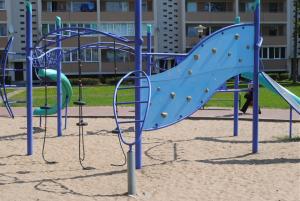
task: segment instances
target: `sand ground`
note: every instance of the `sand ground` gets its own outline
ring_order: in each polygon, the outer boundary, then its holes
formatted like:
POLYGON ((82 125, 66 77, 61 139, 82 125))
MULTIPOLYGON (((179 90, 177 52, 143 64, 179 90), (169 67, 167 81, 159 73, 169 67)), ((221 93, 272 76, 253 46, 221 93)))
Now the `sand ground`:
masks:
MULTIPOLYGON (((262 200, 283 201, 300 201, 300 142, 288 142, 281 139, 288 135, 288 123, 260 123, 260 145, 258 154, 251 154, 251 122, 244 121, 240 122, 240 137, 231 137, 233 121, 201 120, 186 120, 171 127, 156 131, 143 133, 143 169, 137 172, 138 195, 134 198, 126 196, 127 188, 127 175, 125 166, 114 166, 110 164, 122 164, 124 160, 116 135, 110 132, 115 126, 114 119, 87 119, 88 125, 85 130, 86 156, 84 165, 94 167, 94 170, 82 170, 78 161, 78 128, 75 126, 77 119, 70 119, 68 130, 64 132, 64 137, 56 138, 55 118, 49 120, 49 130, 46 142, 46 158, 51 161, 56 161, 56 164, 45 164, 41 157, 43 130, 39 128, 35 128, 34 141, 34 156, 26 156, 26 119, 19 117, 14 120, 7 118, 0 118, 1 123, 0 136, 0 201, 65 200, 140 200, 163 201, 171 200, 176 201, 186 200, 233 201, 258 201, 262 200)), ((300 135, 300 123, 295 123, 294 128, 294 133, 300 135)), ((39 126, 36 118, 34 125, 39 126)))

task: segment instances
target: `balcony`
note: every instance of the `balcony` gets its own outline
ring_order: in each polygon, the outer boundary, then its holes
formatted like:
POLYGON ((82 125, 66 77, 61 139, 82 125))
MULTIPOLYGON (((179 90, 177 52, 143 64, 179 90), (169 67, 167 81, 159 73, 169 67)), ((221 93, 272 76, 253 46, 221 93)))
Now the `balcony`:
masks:
MULTIPOLYGON (((266 12, 262 12, 261 15, 261 21, 264 22, 287 22, 287 14, 285 13, 276 13, 266 12)), ((241 13, 240 12, 241 22, 246 22, 253 21, 253 14, 249 12, 243 12, 245 13, 241 13)))
POLYGON ((42 21, 54 22, 56 16, 60 16, 63 22, 66 21, 74 21, 78 22, 97 21, 97 13, 95 12, 43 12, 42 15, 42 21))
POLYGON ((287 42, 287 37, 285 36, 263 36, 263 45, 266 46, 286 46, 287 42))
POLYGON ((281 59, 275 60, 276 59, 272 60, 263 60, 264 68, 265 71, 287 71, 288 67, 287 69, 287 59, 281 59))
MULTIPOLYGON (((97 73, 99 72, 99 63, 97 62, 94 62, 90 63, 83 63, 82 73, 84 74, 97 73)), ((77 62, 73 62, 75 63, 64 63, 63 66, 63 72, 65 72, 67 74, 77 75, 78 73, 78 69, 77 62)))
POLYGON ((223 22, 226 21, 233 22, 235 17, 234 13, 232 12, 187 12, 186 15, 186 21, 191 22, 201 22, 203 21, 208 22, 219 21, 223 22))
MULTIPOLYGON (((103 21, 134 21, 135 17, 135 16, 134 12, 108 12, 102 11, 100 14, 100 20, 103 21)), ((154 17, 153 12, 143 12, 143 21, 153 21, 154 19, 154 17)))
POLYGON ((7 14, 6 10, 0 10, 0 20, 3 21, 7 21, 7 14))

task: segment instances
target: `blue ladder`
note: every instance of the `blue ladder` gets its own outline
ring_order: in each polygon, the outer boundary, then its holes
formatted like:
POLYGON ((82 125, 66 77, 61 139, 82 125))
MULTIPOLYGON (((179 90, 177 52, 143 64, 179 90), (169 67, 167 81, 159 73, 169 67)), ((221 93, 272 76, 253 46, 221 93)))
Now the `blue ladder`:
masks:
POLYGON ((131 142, 126 141, 123 136, 123 130, 120 125, 130 124, 141 123, 141 129, 142 131, 143 127, 149 109, 151 96, 151 84, 150 79, 147 74, 143 71, 132 71, 123 76, 117 84, 114 93, 113 104, 113 108, 115 120, 117 128, 118 136, 124 144, 128 145, 131 148, 136 142, 140 140, 141 139, 136 139, 131 142), (122 105, 126 105, 135 104, 137 103, 141 104, 143 107, 147 107, 145 111, 140 120, 135 118, 134 119, 125 121, 120 119, 118 115, 118 106, 122 105), (131 90, 134 89, 138 89, 143 90, 143 94, 146 94, 146 96, 142 96, 143 100, 139 101, 133 101, 119 102, 118 99, 118 92, 120 91, 131 90), (133 81, 137 80, 141 80, 142 84, 141 83, 142 86, 121 86, 124 81, 129 81, 127 80, 133 81))

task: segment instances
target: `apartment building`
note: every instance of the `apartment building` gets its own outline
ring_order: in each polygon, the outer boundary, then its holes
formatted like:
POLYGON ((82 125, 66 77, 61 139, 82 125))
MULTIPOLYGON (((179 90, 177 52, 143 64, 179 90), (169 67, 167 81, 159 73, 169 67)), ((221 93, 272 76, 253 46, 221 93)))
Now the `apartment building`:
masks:
MULTIPOLYGON (((144 48, 146 48, 146 28, 148 23, 153 26, 153 51, 160 52, 188 52, 199 40, 197 26, 201 25, 206 27, 204 35, 207 35, 223 27, 233 24, 237 12, 241 18, 241 22, 251 23, 253 19, 250 0, 239 0, 237 7, 234 0, 143 0, 142 6, 143 12, 143 24, 144 48)), ((133 39, 134 35, 134 0, 31 0, 33 7, 33 38, 34 42, 45 33, 55 30, 55 16, 61 16, 64 27, 85 27, 113 33, 133 39)), ((264 65, 265 71, 290 71, 290 61, 293 51, 292 37, 293 29, 292 23, 293 3, 287 0, 262 0, 262 32, 264 39, 261 55, 264 65)), ((118 73, 124 73, 134 68, 134 59, 133 55, 118 52, 115 57, 113 50, 100 50, 91 48, 82 51, 82 59, 84 63, 84 74, 90 75, 109 74, 114 74, 116 64, 118 73)), ((0 48, 3 48, 9 33, 14 34, 16 41, 12 51, 21 52, 25 45, 25 9, 23 0, 0 0, 0 48)), ((76 64, 78 54, 74 52, 64 56, 63 63, 63 70, 66 74, 73 75, 77 74, 76 64)), ((112 41, 108 37, 87 36, 82 38, 82 44, 100 41, 112 41)), ((65 49, 76 47, 77 43, 75 39, 62 43, 65 49)), ((22 60, 13 61, 19 65, 22 60)))

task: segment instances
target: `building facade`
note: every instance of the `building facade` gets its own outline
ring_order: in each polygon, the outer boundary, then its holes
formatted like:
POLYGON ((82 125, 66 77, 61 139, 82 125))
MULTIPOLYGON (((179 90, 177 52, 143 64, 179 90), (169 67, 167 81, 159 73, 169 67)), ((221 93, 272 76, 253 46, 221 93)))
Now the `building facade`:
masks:
MULTIPOLYGON (((142 6, 143 14, 143 24, 144 48, 146 48, 146 37, 147 24, 151 24, 153 28, 153 52, 173 52, 180 53, 189 51, 199 40, 197 26, 201 25, 206 27, 203 35, 207 35, 223 27, 233 24, 236 14, 240 16, 241 22, 252 23, 251 0, 240 0, 236 6, 235 0, 143 0, 142 6)), ((64 27, 85 27, 113 33, 133 39, 134 35, 134 0, 31 0, 33 7, 33 42, 37 41, 42 35, 55 29, 55 17, 60 15, 64 27)), ((293 2, 286 0, 263 0, 262 5, 262 32, 264 39, 261 55, 265 71, 289 71, 291 67, 290 58, 293 52, 293 2)), ((15 35, 15 42, 12 51, 19 52, 24 51, 25 41, 25 9, 24 0, 0 0, 0 49, 5 47, 9 35, 15 35)), ((127 72, 134 68, 134 56, 119 52, 115 56, 113 50, 101 50, 90 48, 82 52, 82 59, 84 63, 84 74, 89 75, 110 74, 127 72)), ((77 75, 76 66, 78 54, 74 52, 64 56, 63 63, 63 70, 67 75, 77 75)), ((112 41, 108 37, 87 36, 82 38, 82 44, 100 41, 112 41)), ((68 49, 77 47, 76 39, 63 42, 63 48, 68 49)), ((21 69, 24 57, 9 62, 21 69)), ((13 79, 20 80, 25 76, 19 75, 11 75, 13 79)))

